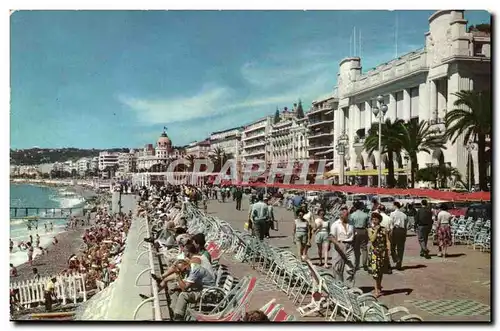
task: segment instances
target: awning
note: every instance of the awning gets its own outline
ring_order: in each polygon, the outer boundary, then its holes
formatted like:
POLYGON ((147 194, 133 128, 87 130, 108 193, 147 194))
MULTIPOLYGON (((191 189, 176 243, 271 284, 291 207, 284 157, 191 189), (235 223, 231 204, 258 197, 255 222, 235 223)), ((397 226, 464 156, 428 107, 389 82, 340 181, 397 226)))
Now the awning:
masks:
MULTIPOLYGON (((344 175, 347 176, 377 176, 378 174, 378 170, 376 169, 368 169, 366 170, 355 170, 345 171, 344 175)), ((325 178, 329 178, 333 176, 338 176, 340 171, 336 170, 332 170, 330 171, 329 171, 324 174, 325 178)), ((394 171, 395 175, 399 175, 410 174, 408 173, 408 169, 395 169, 394 171)), ((388 175, 388 170, 386 169, 382 169, 382 175, 388 175)))

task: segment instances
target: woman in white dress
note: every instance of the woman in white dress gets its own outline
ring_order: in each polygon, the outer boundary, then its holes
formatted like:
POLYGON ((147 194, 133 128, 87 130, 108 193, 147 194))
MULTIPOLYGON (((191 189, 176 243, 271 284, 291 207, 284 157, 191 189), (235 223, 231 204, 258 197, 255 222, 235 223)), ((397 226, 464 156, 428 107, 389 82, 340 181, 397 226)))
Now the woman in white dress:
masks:
POLYGON ((330 242, 328 238, 329 230, 329 222, 324 220, 325 213, 323 209, 319 209, 317 215, 318 216, 315 220, 315 239, 317 246, 319 258, 319 265, 323 265, 326 269, 328 266, 328 254, 330 247, 330 242))

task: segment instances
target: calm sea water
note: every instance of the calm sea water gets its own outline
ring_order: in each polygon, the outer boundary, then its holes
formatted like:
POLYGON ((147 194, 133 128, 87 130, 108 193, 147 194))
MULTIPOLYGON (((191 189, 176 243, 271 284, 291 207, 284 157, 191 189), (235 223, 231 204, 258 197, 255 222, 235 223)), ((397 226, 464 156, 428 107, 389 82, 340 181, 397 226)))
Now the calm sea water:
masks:
MULTIPOLYGON (((55 208, 64 208, 77 207, 82 205, 84 201, 82 197, 68 191, 64 188, 54 188, 44 187, 26 184, 10 184, 10 207, 32 207, 55 208)), ((10 237, 14 242, 14 247, 13 251, 10 255, 10 262, 16 266, 21 264, 27 261, 27 252, 20 250, 17 246, 20 241, 28 242, 30 233, 35 241, 36 233, 40 236, 41 247, 46 247, 50 245, 54 236, 63 232, 66 224, 66 218, 62 219, 39 220, 38 225, 38 231, 34 228, 29 232, 27 228, 28 221, 21 218, 25 215, 25 210, 18 210, 18 214, 16 218, 11 210, 10 229, 10 237), (55 225, 53 232, 46 232, 43 224, 51 222, 55 225)), ((42 253, 37 249, 35 249, 34 256, 42 253)), ((39 212, 42 217, 45 213, 45 209, 39 212)))

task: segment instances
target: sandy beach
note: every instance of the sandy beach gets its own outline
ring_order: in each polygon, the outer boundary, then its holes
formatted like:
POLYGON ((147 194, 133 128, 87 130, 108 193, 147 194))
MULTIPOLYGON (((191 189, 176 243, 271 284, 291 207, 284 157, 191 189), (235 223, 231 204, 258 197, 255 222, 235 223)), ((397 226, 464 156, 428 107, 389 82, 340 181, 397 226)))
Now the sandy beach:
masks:
MULTIPOLYGON (((71 254, 75 254, 79 252, 83 244, 82 234, 88 226, 84 227, 80 227, 74 230, 70 230, 57 235, 58 242, 56 245, 50 244, 47 248, 49 253, 45 255, 38 255, 34 258, 32 267, 27 261, 17 267, 18 277, 10 277, 10 282, 14 282, 28 280, 34 276, 32 270, 35 266, 42 277, 57 274, 68 267, 67 261, 71 254)), ((41 183, 25 182, 30 184, 42 186, 52 186, 65 187, 75 193, 82 196, 86 199, 90 199, 98 194, 89 187, 78 185, 48 183, 41 183)))
POLYGON ((75 254, 79 252, 80 248, 83 244, 82 235, 86 227, 82 227, 78 229, 65 232, 57 236, 58 244, 54 245, 52 244, 48 247, 49 253, 45 255, 39 255, 34 258, 32 267, 27 262, 17 267, 18 273, 18 277, 11 277, 9 282, 14 282, 28 280, 33 277, 32 268, 37 267, 39 274, 43 277, 57 274, 68 267, 67 261, 71 254, 75 254))

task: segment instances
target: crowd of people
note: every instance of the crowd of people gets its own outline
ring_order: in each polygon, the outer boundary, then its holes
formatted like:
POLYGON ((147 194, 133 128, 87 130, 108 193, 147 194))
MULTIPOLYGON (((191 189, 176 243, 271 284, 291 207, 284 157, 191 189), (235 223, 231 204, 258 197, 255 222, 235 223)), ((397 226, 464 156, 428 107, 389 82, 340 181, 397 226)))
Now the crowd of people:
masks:
MULTIPOLYGON (((92 223, 90 217, 85 220, 73 217, 68 220, 68 228, 74 230, 81 225, 86 227, 81 237, 84 244, 78 254, 71 254, 67 260, 67 267, 51 277, 49 281, 44 287, 45 309, 50 312, 53 304, 57 299, 55 288, 59 276, 85 275, 85 291, 102 290, 117 278, 127 235, 131 224, 132 213, 126 214, 120 213, 112 214, 108 212, 107 207, 99 207, 96 211, 92 223)), ((31 237, 27 244, 29 262, 32 266, 33 247, 39 247, 39 237, 37 233, 33 246, 31 237)), ((35 266, 32 271, 32 280, 40 280, 41 276, 38 270, 35 266)), ((15 305, 17 296, 15 291, 11 291, 11 306, 15 305)), ((11 264, 10 277, 17 277, 17 269, 11 264)), ((53 237, 53 245, 57 245, 57 238, 53 237)))
MULTIPOLYGON (((215 286, 216 274, 210 253, 206 249, 206 239, 204 233, 187 233, 187 227, 190 220, 185 217, 184 209, 187 203, 196 203, 198 193, 213 198, 213 191, 222 194, 221 203, 232 196, 236 202, 243 196, 241 189, 235 189, 234 192, 223 190, 200 189, 185 185, 177 186, 168 185, 160 187, 144 188, 140 189, 141 201, 138 208, 137 215, 141 217, 147 217, 152 227, 152 233, 150 237, 144 239, 144 241, 151 243, 159 250, 177 248, 179 253, 171 259, 166 261, 168 267, 162 275, 151 274, 152 279, 157 282, 160 291, 167 291, 170 302, 169 306, 172 320, 177 321, 185 320, 188 304, 199 302, 203 288, 215 286)), ((254 321, 263 321, 261 314, 255 311, 246 314, 243 320, 254 321)), ((148 298, 141 294, 142 299, 148 298)), ((238 208, 242 207, 240 202, 238 208)))
MULTIPOLYGON (((409 221, 409 217, 398 201, 394 202, 392 212, 388 213, 385 206, 374 199, 372 203, 372 209, 367 211, 363 202, 355 202, 353 208, 342 205, 336 218, 328 220, 325 217, 325 211, 320 208, 315 215, 309 211, 306 202, 301 202, 299 206, 294 206, 296 215, 293 231, 293 237, 297 247, 297 255, 305 260, 313 241, 317 244, 320 265, 327 268, 329 259, 328 255, 331 251, 333 271, 335 278, 349 286, 354 287, 356 271, 362 268, 373 275, 375 283, 374 295, 378 297, 381 293, 383 275, 392 273, 392 269, 402 270, 409 221)), ((438 240, 439 250, 438 256, 446 256, 446 250, 451 244, 451 230, 450 226, 453 216, 448 212, 447 204, 441 204, 439 213, 435 214, 426 200, 422 200, 422 207, 413 214, 416 232, 421 249, 420 256, 430 260, 428 244, 428 239, 434 224, 438 240)))

